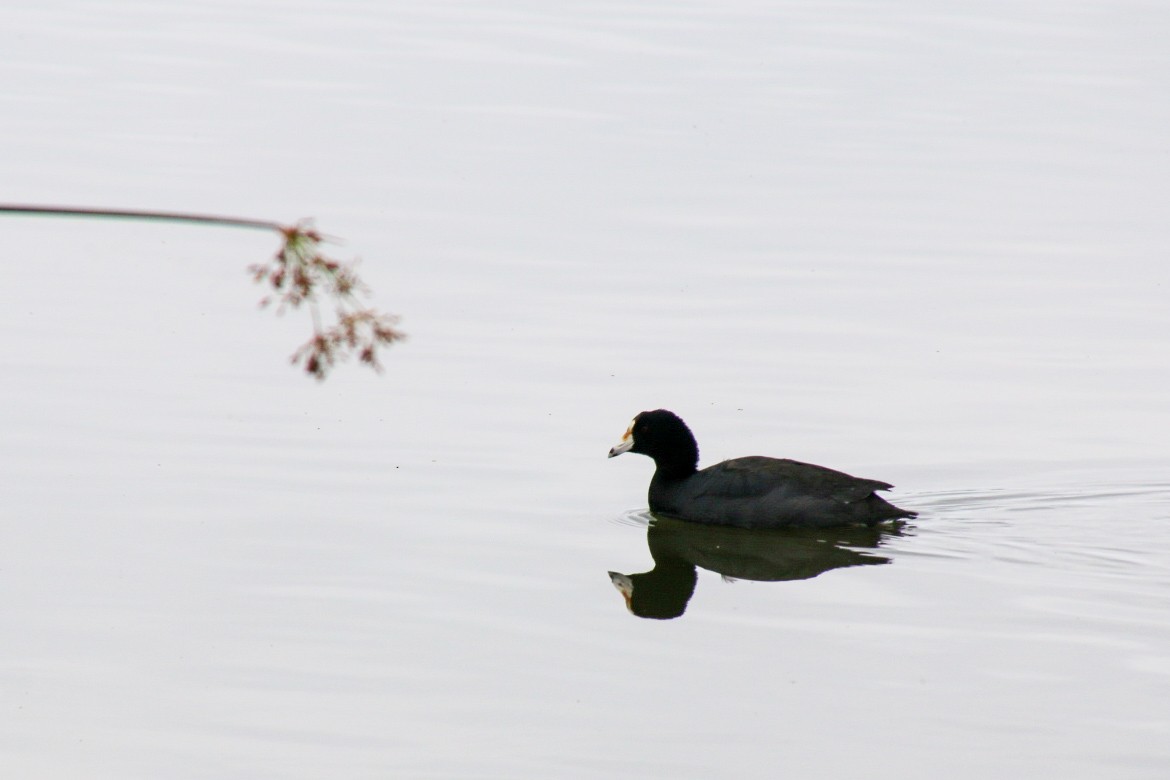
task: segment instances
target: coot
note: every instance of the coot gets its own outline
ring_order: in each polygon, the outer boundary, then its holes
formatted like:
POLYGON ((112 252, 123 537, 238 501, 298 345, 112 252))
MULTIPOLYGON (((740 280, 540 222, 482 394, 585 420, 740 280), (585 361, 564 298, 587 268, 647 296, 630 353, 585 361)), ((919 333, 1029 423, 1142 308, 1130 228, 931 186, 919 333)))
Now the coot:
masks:
POLYGON ((638 413, 618 444, 609 451, 609 458, 627 452, 646 454, 655 461, 656 469, 648 490, 649 508, 654 512, 695 522, 753 528, 802 527, 826 527, 857 524, 871 525, 890 520, 915 517, 917 513, 896 507, 875 493, 893 486, 877 480, 859 478, 827 468, 786 459, 755 456, 731 459, 698 471, 698 447, 694 436, 683 420, 670 411, 662 409, 638 413))

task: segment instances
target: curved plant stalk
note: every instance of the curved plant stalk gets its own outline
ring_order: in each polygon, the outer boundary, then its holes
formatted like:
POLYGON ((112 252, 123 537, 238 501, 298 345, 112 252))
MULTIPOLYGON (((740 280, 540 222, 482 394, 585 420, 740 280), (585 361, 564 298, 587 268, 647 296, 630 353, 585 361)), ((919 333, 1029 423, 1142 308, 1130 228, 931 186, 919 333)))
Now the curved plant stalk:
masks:
POLYGON ((328 240, 305 219, 290 226, 271 221, 162 211, 100 209, 0 204, 0 213, 54 216, 116 218, 194 223, 275 231, 283 237, 282 245, 267 263, 250 265, 248 269, 255 282, 266 284, 271 292, 261 302, 261 307, 277 302, 277 313, 306 306, 309 311, 313 330, 312 337, 292 354, 291 363, 303 365, 306 372, 322 381, 337 363, 355 352, 360 361, 379 371, 383 368, 378 359, 379 350, 405 338, 405 334, 395 328, 400 318, 362 305, 360 298, 369 296, 369 289, 358 276, 353 262, 342 262, 326 256, 320 247, 328 240), (336 322, 328 326, 323 325, 319 303, 321 299, 331 302, 336 322))

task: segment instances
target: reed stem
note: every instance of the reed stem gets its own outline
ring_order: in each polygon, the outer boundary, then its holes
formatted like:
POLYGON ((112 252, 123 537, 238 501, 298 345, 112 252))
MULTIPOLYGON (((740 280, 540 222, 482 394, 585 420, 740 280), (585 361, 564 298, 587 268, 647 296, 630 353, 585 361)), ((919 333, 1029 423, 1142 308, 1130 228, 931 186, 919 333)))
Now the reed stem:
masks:
POLYGON ((278 232, 285 232, 285 226, 272 221, 178 212, 129 209, 105 209, 30 205, 20 204, 0 204, 0 213, 51 216, 65 216, 103 218, 123 218, 145 220, 210 224, 231 227, 272 230, 278 232))

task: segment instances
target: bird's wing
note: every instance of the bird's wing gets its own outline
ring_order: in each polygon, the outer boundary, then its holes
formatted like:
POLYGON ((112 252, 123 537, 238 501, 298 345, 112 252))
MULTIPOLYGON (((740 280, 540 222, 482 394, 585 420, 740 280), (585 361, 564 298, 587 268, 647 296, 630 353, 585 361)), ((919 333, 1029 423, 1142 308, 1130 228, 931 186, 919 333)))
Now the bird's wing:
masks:
POLYGON ((891 485, 881 481, 859 478, 834 470, 793 460, 751 456, 724 461, 699 472, 691 479, 696 481, 696 496, 745 498, 766 495, 776 492, 829 499, 849 503, 865 499, 876 491, 890 489, 891 485))

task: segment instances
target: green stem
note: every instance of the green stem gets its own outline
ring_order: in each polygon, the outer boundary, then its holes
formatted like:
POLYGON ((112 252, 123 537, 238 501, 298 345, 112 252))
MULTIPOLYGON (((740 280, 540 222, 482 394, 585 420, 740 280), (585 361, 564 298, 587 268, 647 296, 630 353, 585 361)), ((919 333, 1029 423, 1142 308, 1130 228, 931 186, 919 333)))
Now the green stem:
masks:
POLYGON ((0 204, 0 213, 52 216, 61 216, 135 219, 210 224, 223 226, 270 230, 282 233, 286 232, 286 227, 278 222, 176 212, 141 210, 82 208, 26 205, 0 204))

